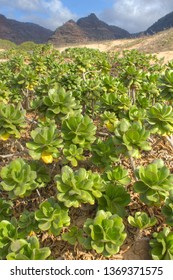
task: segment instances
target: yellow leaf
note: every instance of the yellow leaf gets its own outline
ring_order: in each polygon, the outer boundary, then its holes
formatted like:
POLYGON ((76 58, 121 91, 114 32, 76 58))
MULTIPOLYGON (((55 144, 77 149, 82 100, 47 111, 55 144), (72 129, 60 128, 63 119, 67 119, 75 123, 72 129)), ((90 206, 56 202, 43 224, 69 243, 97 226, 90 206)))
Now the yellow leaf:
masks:
POLYGON ((4 141, 7 141, 9 139, 10 135, 9 133, 5 133, 1 135, 0 134, 0 139, 4 141))
POLYGON ((51 154, 45 151, 43 153, 42 151, 41 158, 46 164, 49 164, 53 162, 53 158, 51 154))

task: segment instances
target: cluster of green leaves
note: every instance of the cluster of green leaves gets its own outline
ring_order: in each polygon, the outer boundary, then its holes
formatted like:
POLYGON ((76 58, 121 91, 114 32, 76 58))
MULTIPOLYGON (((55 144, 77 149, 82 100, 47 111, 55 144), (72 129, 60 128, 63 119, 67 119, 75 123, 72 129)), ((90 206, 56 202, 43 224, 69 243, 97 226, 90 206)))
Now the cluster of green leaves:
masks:
MULTIPOLYGON (((3 55, 8 60, 0 65, 0 102, 0 140, 6 141, 11 136, 7 143, 2 142, 2 147, 11 152, 15 148, 19 158, 11 161, 8 160, 9 155, 2 155, 3 161, 3 166, 0 171, 1 180, 0 185, 2 196, 0 200, 0 254, 2 259, 47 259, 50 255, 50 249, 40 247, 39 240, 40 234, 45 231, 56 236, 60 235, 62 239, 74 245, 78 242, 89 250, 93 249, 107 257, 118 253, 127 235, 124 223, 128 227, 127 221, 141 231, 156 224, 156 219, 148 216, 145 212, 137 211, 133 217, 129 215, 132 191, 136 192, 141 202, 151 207, 157 207, 165 218, 165 224, 172 227, 172 174, 163 161, 159 159, 145 166, 138 167, 135 175, 133 160, 149 153, 152 148, 151 138, 156 135, 163 136, 171 143, 173 130, 172 95, 173 90, 172 75, 173 64, 169 63, 166 68, 153 55, 146 55, 134 50, 123 52, 123 56, 117 53, 106 53, 86 48, 68 48, 61 53, 50 45, 33 46, 30 42, 21 46, 20 51, 10 50, 3 55), (88 218, 82 228, 70 224, 71 207, 82 207, 84 203, 94 205, 95 218, 88 218), (16 200, 33 195, 39 195, 40 202, 38 207, 33 206, 32 211, 25 210, 19 215, 18 220, 14 219, 16 200), (131 172, 123 167, 128 160, 131 165, 131 172), (20 145, 16 149, 14 139, 19 137, 20 145), (131 189, 132 177, 137 179, 131 189), (47 193, 48 197, 42 198, 42 191, 47 193), (25 142, 26 148, 22 147, 25 142), (46 186, 44 190, 39 189, 46 186), (49 198, 49 187, 51 194, 49 198)), ((151 255, 153 259, 172 259, 172 233, 166 226, 163 232, 155 233, 150 243, 151 249, 151 255)))
MULTIPOLYGON (((39 179, 43 181, 41 182, 37 181, 37 172, 33 170, 31 165, 22 159, 20 158, 10 162, 10 163, 2 168, 0 174, 2 180, 0 184, 0 189, 6 191, 10 199, 14 199, 18 197, 22 197, 30 195, 32 191, 38 188, 45 186, 45 182, 44 177, 41 176, 39 179)), ((47 182, 47 178, 48 180, 50 179, 46 177, 46 182, 47 182)))
POLYGON ((134 190, 140 194, 140 199, 146 204, 150 206, 153 205, 161 205, 161 201, 162 203, 169 195, 169 190, 170 192, 173 188, 173 174, 170 174, 170 170, 165 166, 163 160, 155 160, 155 161, 145 167, 143 166, 139 167, 139 168, 136 173, 139 179, 138 181, 134 183, 134 190))
POLYGON ((83 168, 77 169, 79 170, 74 171, 68 166, 63 166, 61 175, 57 175, 55 176, 55 180, 58 192, 57 197, 59 201, 63 202, 66 207, 78 207, 83 203, 88 203, 92 205, 95 203, 95 199, 101 197, 105 187, 104 181, 102 180, 100 175, 98 173, 94 173, 83 168))

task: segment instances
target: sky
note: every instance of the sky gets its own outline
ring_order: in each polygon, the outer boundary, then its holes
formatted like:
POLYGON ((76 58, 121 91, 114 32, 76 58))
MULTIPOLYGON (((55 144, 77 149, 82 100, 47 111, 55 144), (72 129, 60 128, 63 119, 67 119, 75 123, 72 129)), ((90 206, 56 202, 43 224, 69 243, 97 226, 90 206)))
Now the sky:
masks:
POLYGON ((132 33, 144 31, 160 18, 173 11, 173 0, 85 0, 34 0, 0 0, 0 13, 9 18, 24 22, 30 22, 38 24, 54 31, 55 29, 71 19, 76 20, 82 17, 86 17, 91 13, 95 13, 98 18, 109 24, 120 27, 132 33))

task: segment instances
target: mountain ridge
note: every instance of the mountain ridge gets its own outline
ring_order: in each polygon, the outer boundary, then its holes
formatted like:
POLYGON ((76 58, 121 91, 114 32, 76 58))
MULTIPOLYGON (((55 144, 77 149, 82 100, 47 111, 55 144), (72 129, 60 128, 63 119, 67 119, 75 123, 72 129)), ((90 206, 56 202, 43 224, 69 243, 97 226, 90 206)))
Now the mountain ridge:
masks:
POLYGON ((54 32, 37 24, 28 22, 21 22, 13 19, 9 19, 4 16, 5 15, 0 14, 0 39, 3 39, 11 41, 17 44, 20 44, 27 41, 32 41, 39 44, 42 43, 46 43, 50 37, 53 33, 54 32))
POLYGON ((32 41, 39 44, 42 43, 47 43, 49 42, 56 46, 59 46, 64 44, 83 43, 95 41, 114 40, 119 39, 123 39, 134 38, 143 36, 152 35, 159 32, 169 28, 173 27, 173 12, 170 12, 151 25, 147 30, 133 34, 128 32, 128 31, 117 26, 107 24, 107 23, 101 20, 93 13, 85 17, 80 18, 75 22, 74 20, 70 20, 65 23, 54 31, 50 30, 39 25, 34 23, 26 22, 20 22, 16 20, 9 19, 0 13, 0 39, 3 39, 11 41, 17 44, 20 44, 27 41, 32 41))
POLYGON ((93 13, 92 12, 89 16, 81 18, 76 21, 71 20, 67 22, 60 27, 57 28, 52 36, 49 41, 54 45, 58 45, 66 43, 78 43, 82 43, 87 41, 91 41, 110 40, 124 38, 129 38, 131 34, 127 31, 123 29, 116 26, 111 26, 97 18, 97 16, 93 13), (70 33, 68 29, 68 27, 70 29, 70 33), (75 32, 78 31, 77 33, 75 32), (67 36, 68 33, 68 38, 67 36))

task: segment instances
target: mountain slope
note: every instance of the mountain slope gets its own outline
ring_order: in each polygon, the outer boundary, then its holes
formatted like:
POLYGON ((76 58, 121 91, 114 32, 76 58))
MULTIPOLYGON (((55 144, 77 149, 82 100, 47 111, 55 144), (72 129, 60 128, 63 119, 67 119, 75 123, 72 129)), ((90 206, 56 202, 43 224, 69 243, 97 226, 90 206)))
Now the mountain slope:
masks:
POLYGON ((17 44, 24 43, 22 42, 28 41, 32 41, 36 43, 45 43, 47 42, 49 38, 53 33, 51 30, 47 29, 36 24, 30 23, 25 23, 10 19, 8 19, 4 16, 0 14, 0 38, 2 39, 9 40, 17 44))
POLYGON ((161 18, 151 26, 145 31, 145 34, 152 34, 157 33, 166 29, 168 29, 172 27, 173 27, 173 12, 170 13, 161 18))
POLYGON ((75 22, 71 20, 67 22, 62 26, 56 29, 54 33, 50 39, 50 42, 57 46, 62 44, 77 43, 89 42, 90 41, 111 40, 121 38, 128 38, 130 37, 130 33, 125 30, 115 26, 111 26, 102 21, 97 18, 95 14, 91 13, 88 17, 81 18, 76 22, 75 22))

